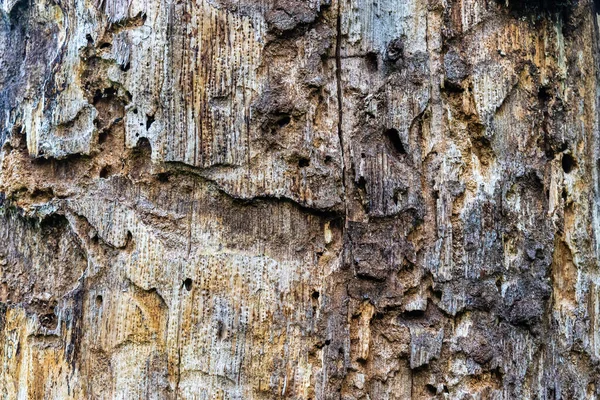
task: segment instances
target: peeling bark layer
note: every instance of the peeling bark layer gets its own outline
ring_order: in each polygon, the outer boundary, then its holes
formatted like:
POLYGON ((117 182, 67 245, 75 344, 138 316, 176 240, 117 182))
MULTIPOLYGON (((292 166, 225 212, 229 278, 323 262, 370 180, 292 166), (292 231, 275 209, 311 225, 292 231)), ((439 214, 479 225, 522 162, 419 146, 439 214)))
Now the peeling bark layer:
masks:
POLYGON ((594 399, 599 397, 600 323, 600 144, 598 120, 598 17, 591 1, 397 0, 232 1, 94 0, 1 0, 0 9, 0 397, 6 399, 214 399, 516 399, 594 399))

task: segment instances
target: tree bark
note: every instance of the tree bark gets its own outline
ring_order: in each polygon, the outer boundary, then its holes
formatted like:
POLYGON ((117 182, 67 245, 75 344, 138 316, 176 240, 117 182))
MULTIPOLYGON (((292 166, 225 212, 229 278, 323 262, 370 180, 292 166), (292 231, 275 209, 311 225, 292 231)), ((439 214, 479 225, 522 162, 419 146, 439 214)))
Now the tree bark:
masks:
POLYGON ((101 0, 1 0, 0 17, 0 398, 5 399, 509 399, 595 399, 600 397, 600 142, 598 108, 598 16, 591 0, 497 2, 493 0, 101 0))

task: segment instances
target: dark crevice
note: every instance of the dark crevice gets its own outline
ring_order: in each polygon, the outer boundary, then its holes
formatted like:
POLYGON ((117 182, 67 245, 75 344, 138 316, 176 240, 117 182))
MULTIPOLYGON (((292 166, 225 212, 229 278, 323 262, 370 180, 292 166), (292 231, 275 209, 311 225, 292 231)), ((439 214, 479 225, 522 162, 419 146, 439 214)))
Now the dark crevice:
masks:
POLYGON ((288 125, 291 121, 291 117, 288 115, 284 115, 277 121, 277 125, 281 128, 282 128, 288 125))
POLYGON ((574 158, 571 154, 567 153, 563 154, 561 162, 562 166, 564 172, 568 174, 569 173, 576 167, 576 162, 574 158))
POLYGON ((219 340, 221 340, 223 337, 224 329, 224 325, 222 321, 217 321, 217 330, 216 335, 219 340))
POLYGON ((463 93, 465 89, 460 85, 462 84, 453 81, 449 79, 444 79, 444 85, 443 90, 450 95, 455 94, 461 94, 463 93))
POLYGON ((426 388, 428 393, 432 395, 436 395, 437 393, 437 389, 434 385, 430 384, 426 384, 426 388))
POLYGON ((326 346, 330 345, 332 340, 328 339, 323 342, 319 342, 314 346, 318 349, 322 349, 326 346))
POLYGON ((393 195, 393 201, 396 206, 397 206, 400 201, 401 195, 400 191, 399 189, 395 189, 393 195))
POLYGON ((135 147, 141 152, 146 152, 151 153, 151 145, 147 137, 142 137, 140 138, 139 138, 135 147))
POLYGON ((576 0, 496 0, 501 4, 507 6, 508 9, 515 14, 521 16, 537 16, 541 17, 560 16, 566 19, 568 17, 571 10, 576 4, 576 0))
POLYGON ((12 8, 9 12, 10 28, 11 31, 15 29, 16 27, 20 27, 24 25, 20 22, 27 20, 29 16, 29 12, 30 2, 25 0, 19 0, 14 3, 12 8))
POLYGON ((155 119, 154 115, 147 115, 146 122, 146 130, 149 130, 152 125, 155 121, 155 119))
POLYGON ((99 177, 102 179, 104 179, 108 178, 111 174, 111 168, 108 164, 101 169, 99 173, 99 177))
POLYGON ((360 176, 358 180, 356 182, 356 186, 357 184, 358 188, 366 192, 366 188, 367 184, 366 178, 364 176, 360 176))
POLYGON ((545 105, 552 99, 551 88, 547 86, 541 86, 538 91, 538 98, 543 107, 545 105))
POLYGON ((344 224, 342 227, 342 235, 343 237, 348 223, 348 211, 347 196, 346 173, 345 157, 344 150, 343 129, 342 125, 343 121, 343 99, 342 76, 341 53, 342 40, 341 17, 341 2, 338 2, 337 7, 336 36, 336 46, 335 50, 336 66, 336 79, 337 89, 338 111, 338 135, 341 152, 342 178, 342 184, 344 208, 344 224))
POLYGON ((384 136, 393 149, 399 154, 406 154, 406 151, 403 144, 402 143, 398 130, 392 128, 384 131, 384 136))
POLYGON ((105 143, 110 135, 110 134, 109 130, 103 130, 103 131, 99 133, 98 139, 98 143, 101 144, 105 143))
POLYGON ((184 286, 187 292, 191 291, 193 282, 191 278, 186 278, 183 283, 183 288, 184 286))
POLYGON ((125 242, 124 248, 130 250, 134 248, 135 246, 133 239, 133 235, 132 235, 131 231, 128 230, 126 233, 125 242))
POLYGON ((80 280, 80 284, 72 294, 71 296, 73 305, 71 315, 71 330, 70 341, 65 347, 65 354, 67 362, 74 368, 76 363, 81 360, 79 355, 81 350, 81 342, 83 334, 83 309, 84 295, 85 293, 82 287, 84 280, 80 280))
POLYGON ((403 313, 403 318, 406 319, 410 320, 411 319, 418 319, 422 318, 425 314, 425 311, 423 310, 408 310, 403 313))
POLYGON ((110 87, 103 89, 102 91, 98 89, 95 93, 93 99, 93 105, 97 104, 100 100, 105 99, 112 99, 117 97, 117 92, 114 88, 110 87))
POLYGON ((157 180, 162 183, 170 182, 169 181, 169 176, 171 176, 167 173, 160 173, 158 174, 157 175, 157 180))
POLYGON ((372 72, 376 72, 378 69, 378 53, 374 52, 370 52, 366 54, 366 60, 367 68, 372 72))

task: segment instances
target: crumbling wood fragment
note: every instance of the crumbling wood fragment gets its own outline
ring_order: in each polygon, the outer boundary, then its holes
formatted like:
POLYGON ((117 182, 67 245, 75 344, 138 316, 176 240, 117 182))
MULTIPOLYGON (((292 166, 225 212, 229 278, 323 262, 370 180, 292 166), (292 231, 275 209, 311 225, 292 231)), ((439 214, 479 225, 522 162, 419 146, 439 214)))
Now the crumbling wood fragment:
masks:
POLYGON ((600 239, 599 34, 597 4, 589 0, 347 0, 188 0, 0 0, 0 399, 434 399, 600 399, 600 239))

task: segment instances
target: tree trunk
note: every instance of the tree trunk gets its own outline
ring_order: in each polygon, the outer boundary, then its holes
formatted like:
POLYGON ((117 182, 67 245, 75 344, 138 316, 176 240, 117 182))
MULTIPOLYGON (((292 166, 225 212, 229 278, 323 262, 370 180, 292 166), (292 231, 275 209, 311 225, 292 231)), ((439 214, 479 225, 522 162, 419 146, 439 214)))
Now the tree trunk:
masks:
POLYGON ((516 4, 484 0, 1 0, 0 15, 0 398, 5 399, 541 399, 597 399, 600 395, 600 228, 599 39, 597 15, 592 1, 526 0, 516 4))

